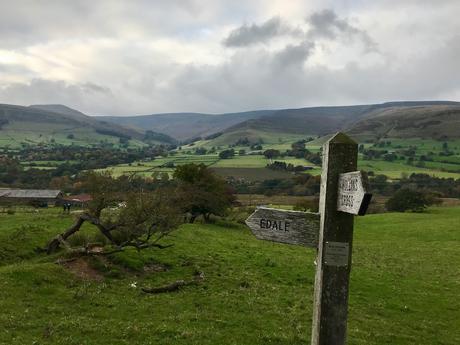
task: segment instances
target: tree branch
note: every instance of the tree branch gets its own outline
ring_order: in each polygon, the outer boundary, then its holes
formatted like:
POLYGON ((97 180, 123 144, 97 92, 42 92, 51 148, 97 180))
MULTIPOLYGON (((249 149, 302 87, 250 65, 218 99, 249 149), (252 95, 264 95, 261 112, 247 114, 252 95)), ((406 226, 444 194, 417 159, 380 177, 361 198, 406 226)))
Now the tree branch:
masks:
POLYGON ((46 248, 47 254, 51 254, 55 252, 59 247, 61 244, 66 243, 65 240, 72 235, 80 230, 81 227, 86 220, 83 216, 84 215, 80 215, 77 219, 75 223, 63 233, 56 236, 47 244, 46 248))
POLYGON ((160 293, 171 292, 176 291, 185 286, 194 285, 198 284, 202 281, 203 281, 205 277, 203 272, 197 272, 192 280, 187 281, 183 280, 178 280, 172 283, 158 287, 150 288, 143 287, 141 290, 146 293, 156 294, 160 293))

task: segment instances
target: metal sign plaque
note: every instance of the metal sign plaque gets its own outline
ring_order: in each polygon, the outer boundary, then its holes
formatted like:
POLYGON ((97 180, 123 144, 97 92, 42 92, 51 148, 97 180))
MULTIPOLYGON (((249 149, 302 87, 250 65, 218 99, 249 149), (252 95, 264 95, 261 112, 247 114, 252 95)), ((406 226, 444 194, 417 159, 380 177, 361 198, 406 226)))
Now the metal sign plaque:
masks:
POLYGON ((372 196, 372 194, 367 193, 366 184, 360 171, 351 172, 340 174, 338 187, 337 210, 348 213, 358 215, 364 215, 366 212, 372 196))
POLYGON ((329 266, 334 266, 339 267, 348 266, 349 254, 349 243, 343 242, 335 242, 327 241, 325 244, 325 248, 324 263, 329 266))

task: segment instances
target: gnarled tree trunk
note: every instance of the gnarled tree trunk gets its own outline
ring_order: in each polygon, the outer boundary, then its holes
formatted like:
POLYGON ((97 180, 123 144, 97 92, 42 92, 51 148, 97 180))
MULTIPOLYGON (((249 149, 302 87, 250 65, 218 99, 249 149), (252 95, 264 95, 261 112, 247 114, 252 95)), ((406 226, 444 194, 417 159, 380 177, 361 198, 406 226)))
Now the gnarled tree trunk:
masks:
POLYGON ((63 233, 58 235, 51 240, 47 245, 46 250, 48 255, 49 254, 54 253, 59 247, 62 243, 64 241, 69 237, 80 230, 81 227, 86 220, 83 216, 79 216, 74 224, 63 233))

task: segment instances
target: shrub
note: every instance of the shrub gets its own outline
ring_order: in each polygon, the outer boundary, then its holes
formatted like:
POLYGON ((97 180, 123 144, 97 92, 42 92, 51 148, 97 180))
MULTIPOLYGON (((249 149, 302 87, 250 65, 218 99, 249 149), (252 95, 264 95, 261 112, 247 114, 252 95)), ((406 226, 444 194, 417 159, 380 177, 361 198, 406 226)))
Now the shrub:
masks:
POLYGON ((236 152, 232 149, 228 149, 228 150, 221 151, 219 154, 219 158, 224 159, 228 159, 233 157, 235 153, 236 152))
POLYGON ((403 212, 407 211, 418 212, 422 212, 429 206, 435 203, 435 198, 429 193, 407 188, 402 188, 395 193, 385 204, 387 210, 390 211, 403 212))

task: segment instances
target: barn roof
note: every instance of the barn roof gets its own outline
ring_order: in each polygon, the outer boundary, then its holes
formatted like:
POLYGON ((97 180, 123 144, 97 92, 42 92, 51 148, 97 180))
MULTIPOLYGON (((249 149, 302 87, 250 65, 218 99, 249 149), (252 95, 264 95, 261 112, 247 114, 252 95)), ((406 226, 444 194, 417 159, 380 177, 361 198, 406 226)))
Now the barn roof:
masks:
POLYGON ((89 194, 81 194, 77 195, 72 195, 66 196, 62 199, 76 202, 87 202, 92 201, 92 196, 89 194))
POLYGON ((60 190, 32 189, 0 189, 0 197, 11 198, 42 198, 49 199, 56 198, 62 195, 62 193, 60 190))

